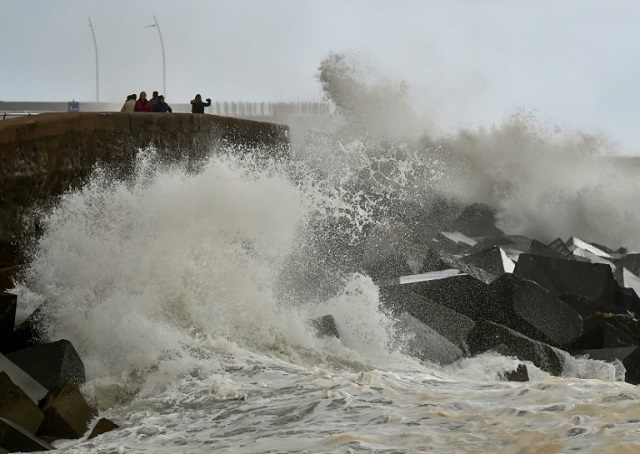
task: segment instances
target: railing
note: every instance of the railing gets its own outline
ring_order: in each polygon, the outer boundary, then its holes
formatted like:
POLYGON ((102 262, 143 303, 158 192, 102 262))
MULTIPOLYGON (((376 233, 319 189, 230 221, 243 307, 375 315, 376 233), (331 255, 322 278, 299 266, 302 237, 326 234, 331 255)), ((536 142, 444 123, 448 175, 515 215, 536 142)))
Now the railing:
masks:
MULTIPOLYGON (((287 103, 257 102, 212 102, 211 106, 205 108, 205 113, 224 116, 229 116, 245 118, 252 118, 265 121, 286 121, 291 117, 311 117, 316 116, 329 117, 331 112, 329 103, 317 102, 291 102, 287 103)), ((49 112, 67 112, 67 103, 56 103, 0 102, 0 109, 6 109, 5 113, 0 110, 0 120, 32 115, 49 112)), ((121 103, 103 103, 81 102, 79 106, 81 112, 120 112, 121 103)), ((191 105, 187 103, 170 103, 174 112, 191 112, 191 105)))
POLYGON ((27 116, 36 115, 39 113, 37 112, 0 112, 0 120, 3 120, 13 118, 27 116))
POLYGON ((262 117, 292 115, 298 116, 317 115, 330 115, 330 106, 328 103, 312 102, 272 103, 256 102, 224 102, 214 102, 208 109, 209 113, 225 116, 227 115, 232 116, 251 117, 258 116, 262 117))

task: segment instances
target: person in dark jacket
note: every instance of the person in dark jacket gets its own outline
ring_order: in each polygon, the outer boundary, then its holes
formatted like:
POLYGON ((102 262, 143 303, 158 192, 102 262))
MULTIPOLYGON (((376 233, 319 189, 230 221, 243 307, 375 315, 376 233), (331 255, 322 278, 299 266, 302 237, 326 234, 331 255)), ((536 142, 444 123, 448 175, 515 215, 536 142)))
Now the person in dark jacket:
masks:
POLYGON ((158 96, 158 91, 153 91, 152 96, 153 97, 149 100, 151 104, 151 110, 153 111, 154 106, 158 103, 158 99, 159 95, 158 96))
POLYGON ((171 113, 172 111, 171 107, 165 102, 163 94, 158 96, 158 101, 153 107, 153 112, 167 113, 171 113))
POLYGON ((134 112, 151 112, 151 103, 147 100, 146 96, 146 92, 142 91, 139 98, 135 103, 134 112))
POLYGON ((197 94, 194 99, 190 101, 190 102, 192 106, 192 113, 204 113, 204 107, 207 107, 211 105, 211 99, 209 98, 206 99, 206 103, 202 101, 201 95, 197 94))

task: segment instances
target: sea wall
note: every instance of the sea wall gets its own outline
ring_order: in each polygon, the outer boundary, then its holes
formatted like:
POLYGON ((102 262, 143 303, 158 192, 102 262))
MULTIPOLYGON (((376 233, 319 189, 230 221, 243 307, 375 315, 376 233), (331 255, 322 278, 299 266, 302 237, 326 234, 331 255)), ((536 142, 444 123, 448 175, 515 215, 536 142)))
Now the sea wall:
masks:
POLYGON ((8 279, 16 272, 20 262, 20 246, 26 235, 32 235, 37 228, 39 220, 32 208, 46 206, 59 195, 69 189, 80 185, 98 163, 124 175, 130 171, 140 149, 153 145, 162 160, 199 161, 231 147, 241 151, 258 151, 284 157, 288 156, 289 126, 214 115, 125 113, 109 113, 49 113, 19 118, 0 122, 0 262, 0 289, 9 288, 8 279))

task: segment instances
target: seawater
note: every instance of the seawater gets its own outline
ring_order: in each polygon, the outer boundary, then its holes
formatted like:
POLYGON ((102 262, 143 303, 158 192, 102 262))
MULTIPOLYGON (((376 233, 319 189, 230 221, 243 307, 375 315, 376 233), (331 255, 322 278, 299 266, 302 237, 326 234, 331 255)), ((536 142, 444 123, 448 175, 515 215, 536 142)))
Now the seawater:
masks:
POLYGON ((281 162, 231 149, 212 151, 211 159, 196 170, 162 164, 151 149, 140 151, 135 173, 125 180, 113 178, 106 169, 97 169, 86 186, 63 195, 45 217, 43 234, 32 244, 29 269, 14 291, 19 295, 19 320, 47 300, 46 336, 71 340, 86 365, 87 381, 82 390, 88 400, 121 428, 92 440, 63 440, 55 443, 61 453, 276 453, 295 452, 358 453, 493 453, 622 453, 640 450, 639 388, 624 382, 623 366, 567 356, 563 377, 552 377, 527 362, 531 381, 523 383, 504 382, 500 377, 520 364, 519 360, 490 353, 444 365, 419 362, 403 353, 403 333, 397 331, 393 317, 380 309, 379 290, 370 277, 359 271, 353 255, 369 232, 415 212, 414 224, 436 228, 444 216, 439 202, 445 196, 461 203, 483 202, 496 209, 503 230, 544 240, 573 235, 613 247, 639 247, 637 182, 600 159, 606 148, 596 136, 549 133, 528 115, 517 115, 491 130, 437 136, 412 108, 404 86, 356 78, 348 60, 332 57, 323 62, 320 82, 337 107, 336 123, 328 130, 293 130, 291 161, 281 162), (342 338, 316 338, 306 321, 327 314, 333 315, 342 338), (379 117, 375 106, 392 103, 391 118, 379 117))

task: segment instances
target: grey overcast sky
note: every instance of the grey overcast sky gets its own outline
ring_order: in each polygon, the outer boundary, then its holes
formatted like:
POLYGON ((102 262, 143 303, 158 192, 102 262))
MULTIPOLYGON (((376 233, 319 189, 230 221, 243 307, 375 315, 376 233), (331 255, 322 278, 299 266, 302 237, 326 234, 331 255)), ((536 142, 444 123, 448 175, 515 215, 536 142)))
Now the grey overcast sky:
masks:
POLYGON ((320 62, 332 52, 358 54, 379 76, 407 82, 417 109, 430 112, 450 126, 492 126, 520 109, 563 127, 603 133, 618 144, 619 153, 640 154, 639 102, 640 98, 640 0, 233 0, 0 0, 0 101, 96 101, 95 51, 87 16, 92 20, 98 47, 100 101, 121 102, 131 92, 162 90, 162 53, 157 29, 148 27, 156 15, 164 40, 166 63, 166 94, 168 103, 187 102, 198 92, 219 101, 320 101, 323 97, 316 76, 320 62))

